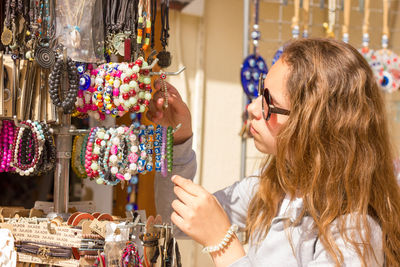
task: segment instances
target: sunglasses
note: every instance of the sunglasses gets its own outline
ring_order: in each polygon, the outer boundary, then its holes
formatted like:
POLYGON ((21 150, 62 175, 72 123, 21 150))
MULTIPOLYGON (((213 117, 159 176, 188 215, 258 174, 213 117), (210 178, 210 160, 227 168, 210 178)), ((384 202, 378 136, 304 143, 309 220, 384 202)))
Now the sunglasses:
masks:
POLYGON ((285 115, 289 115, 290 111, 288 110, 276 107, 272 104, 271 103, 271 96, 269 92, 268 88, 264 88, 264 80, 266 76, 265 74, 261 74, 259 79, 258 88, 258 95, 263 97, 262 98, 262 108, 263 118, 267 121, 269 120, 272 113, 285 115))

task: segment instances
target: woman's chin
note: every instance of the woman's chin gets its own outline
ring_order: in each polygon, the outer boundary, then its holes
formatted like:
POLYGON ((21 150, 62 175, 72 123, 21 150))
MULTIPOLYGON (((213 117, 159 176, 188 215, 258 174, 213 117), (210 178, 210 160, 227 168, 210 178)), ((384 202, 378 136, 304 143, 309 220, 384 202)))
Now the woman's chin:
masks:
POLYGON ((253 138, 256 149, 260 152, 266 154, 277 154, 274 151, 274 150, 267 146, 263 143, 260 142, 254 138, 253 138))

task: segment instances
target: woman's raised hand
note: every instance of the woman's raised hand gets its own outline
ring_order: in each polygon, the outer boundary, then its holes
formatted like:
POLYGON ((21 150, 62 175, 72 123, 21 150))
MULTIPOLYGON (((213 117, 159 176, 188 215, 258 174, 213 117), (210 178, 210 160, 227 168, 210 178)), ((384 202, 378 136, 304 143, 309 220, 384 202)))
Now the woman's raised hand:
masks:
POLYGON ((155 92, 151 101, 150 100, 149 109, 147 113, 147 118, 155 123, 166 127, 171 125, 174 129, 178 124, 181 124, 181 128, 176 132, 174 134, 174 144, 177 145, 183 143, 191 137, 193 133, 192 134, 191 116, 190 112, 186 104, 182 99, 177 89, 170 84, 166 82, 168 98, 168 107, 164 109, 164 97, 163 82, 160 78, 154 82, 154 86, 157 91, 155 92))

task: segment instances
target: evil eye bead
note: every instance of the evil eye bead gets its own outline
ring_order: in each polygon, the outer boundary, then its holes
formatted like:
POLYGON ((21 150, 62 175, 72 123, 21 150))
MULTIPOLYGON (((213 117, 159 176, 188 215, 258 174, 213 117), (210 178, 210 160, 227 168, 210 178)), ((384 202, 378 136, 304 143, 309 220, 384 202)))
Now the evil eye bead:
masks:
POLYGON ((99 85, 97 88, 98 93, 99 92, 103 92, 104 89, 103 86, 99 85))
POLYGON ((91 80, 89 75, 87 74, 83 74, 79 81, 79 89, 83 90, 87 90, 89 87, 91 83, 91 80))
POLYGON ((79 65, 77 68, 78 73, 82 75, 84 73, 85 69, 83 65, 79 65))
POLYGON ((251 67, 255 67, 256 63, 257 62, 253 59, 251 59, 249 60, 249 64, 251 67))
POLYGON ((253 72, 253 74, 252 75, 254 80, 258 81, 259 77, 259 73, 257 72, 253 72))
POLYGON ((250 83, 248 86, 248 90, 251 94, 252 93, 255 91, 255 87, 254 84, 250 83))
POLYGON ((246 79, 246 80, 250 80, 251 79, 251 75, 250 71, 246 71, 245 70, 244 75, 246 79))
POLYGON ((265 66, 264 62, 263 61, 259 61, 258 60, 257 65, 260 70, 264 70, 265 66))
POLYGON ((117 116, 118 114, 118 110, 117 109, 113 109, 111 112, 112 115, 117 116))

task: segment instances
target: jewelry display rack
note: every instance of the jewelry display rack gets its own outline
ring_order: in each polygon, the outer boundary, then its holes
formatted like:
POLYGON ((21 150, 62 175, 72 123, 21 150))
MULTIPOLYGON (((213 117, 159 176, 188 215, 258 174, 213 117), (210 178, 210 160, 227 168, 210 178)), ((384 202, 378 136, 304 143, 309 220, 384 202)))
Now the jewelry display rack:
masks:
MULTIPOLYGON (((70 162, 72 150, 72 136, 80 134, 89 133, 90 130, 84 129, 74 129, 71 123, 71 115, 60 112, 59 115, 59 123, 58 127, 52 129, 55 136, 56 147, 57 151, 56 158, 56 165, 54 175, 54 213, 65 219, 68 218, 69 188, 69 176, 70 162)), ((159 75, 164 74, 168 76, 173 76, 178 75, 186 69, 183 67, 175 72, 150 72, 150 76, 159 75)), ((152 69, 158 61, 156 58, 148 68, 148 69, 152 69)), ((14 121, 18 123, 15 116, 14 121)))

